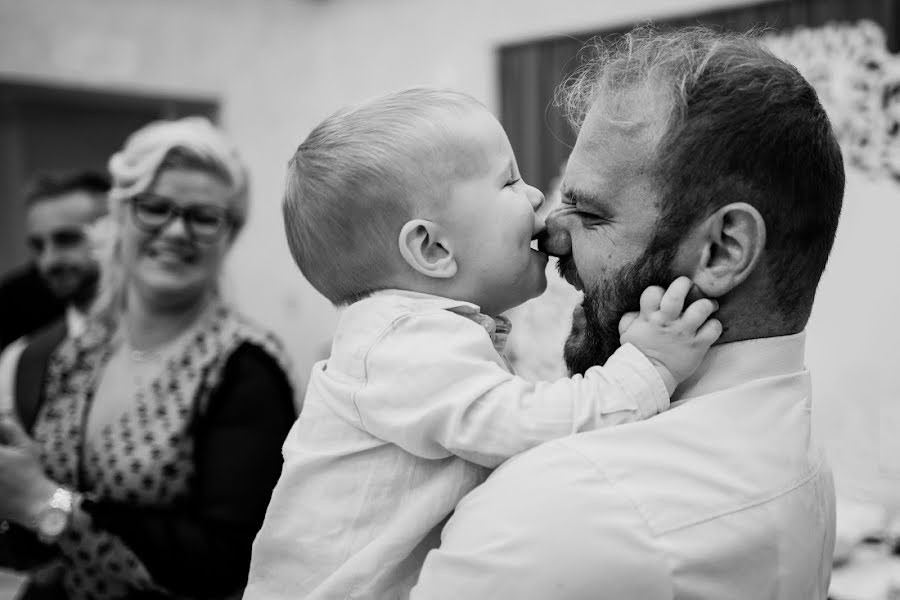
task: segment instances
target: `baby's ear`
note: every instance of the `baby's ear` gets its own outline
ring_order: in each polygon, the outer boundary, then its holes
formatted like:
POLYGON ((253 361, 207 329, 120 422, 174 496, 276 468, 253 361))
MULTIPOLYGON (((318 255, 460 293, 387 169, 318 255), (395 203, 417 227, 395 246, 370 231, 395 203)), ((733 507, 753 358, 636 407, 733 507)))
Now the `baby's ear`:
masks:
POLYGON ((438 278, 449 278, 455 275, 458 268, 449 239, 442 232, 440 226, 431 221, 420 219, 414 219, 404 224, 399 235, 399 250, 405 261, 415 270, 429 277, 438 278))

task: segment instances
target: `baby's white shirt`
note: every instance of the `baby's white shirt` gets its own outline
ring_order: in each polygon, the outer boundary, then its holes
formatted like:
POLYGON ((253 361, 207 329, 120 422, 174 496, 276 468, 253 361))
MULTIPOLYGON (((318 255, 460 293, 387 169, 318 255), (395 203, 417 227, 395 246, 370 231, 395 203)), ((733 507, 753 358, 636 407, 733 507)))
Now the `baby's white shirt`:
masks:
POLYGON ((341 313, 329 358, 314 365, 301 415, 285 440, 283 470, 254 546, 245 598, 360 598, 407 598, 428 551, 438 546, 441 527, 460 499, 505 460, 544 442, 580 432, 644 419, 666 409, 670 402, 663 382, 649 360, 630 344, 619 349, 603 367, 592 367, 585 375, 534 384, 515 375, 493 344, 491 324, 474 304, 417 293, 389 289, 354 303, 341 313))

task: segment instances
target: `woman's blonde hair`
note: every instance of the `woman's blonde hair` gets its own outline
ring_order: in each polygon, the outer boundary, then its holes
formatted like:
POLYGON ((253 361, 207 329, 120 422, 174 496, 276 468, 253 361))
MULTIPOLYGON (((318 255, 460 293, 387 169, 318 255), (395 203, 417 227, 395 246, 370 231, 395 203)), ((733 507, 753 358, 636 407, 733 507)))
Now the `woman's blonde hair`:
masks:
POLYGON ((110 158, 108 165, 113 184, 108 197, 110 218, 101 249, 101 283, 98 297, 94 304, 93 313, 113 321, 124 306, 124 295, 127 279, 121 265, 121 219, 129 199, 149 189, 163 172, 170 169, 187 169, 207 171, 227 184, 231 191, 228 208, 233 225, 232 238, 239 232, 246 220, 249 202, 248 175, 247 169, 235 146, 205 117, 193 116, 176 120, 152 122, 133 133, 126 140, 122 149, 110 158))

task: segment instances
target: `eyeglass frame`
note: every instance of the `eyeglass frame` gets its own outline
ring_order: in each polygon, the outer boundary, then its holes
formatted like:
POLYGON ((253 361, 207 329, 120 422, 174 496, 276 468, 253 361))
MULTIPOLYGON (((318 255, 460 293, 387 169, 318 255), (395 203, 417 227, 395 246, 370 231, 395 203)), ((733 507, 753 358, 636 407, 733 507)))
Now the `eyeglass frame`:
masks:
POLYGON ((173 198, 147 191, 143 191, 129 197, 125 200, 131 207, 132 220, 137 228, 145 232, 156 234, 171 225, 176 218, 181 220, 189 237, 193 240, 201 243, 214 244, 223 238, 227 233, 233 229, 237 222, 230 210, 219 206, 195 204, 179 205, 173 198), (224 218, 219 230, 211 236, 198 236, 194 228, 194 224, 190 216, 199 207, 221 212, 224 218), (164 200, 168 207, 168 217, 158 225, 149 225, 138 216, 138 204, 143 200, 150 198, 164 200))

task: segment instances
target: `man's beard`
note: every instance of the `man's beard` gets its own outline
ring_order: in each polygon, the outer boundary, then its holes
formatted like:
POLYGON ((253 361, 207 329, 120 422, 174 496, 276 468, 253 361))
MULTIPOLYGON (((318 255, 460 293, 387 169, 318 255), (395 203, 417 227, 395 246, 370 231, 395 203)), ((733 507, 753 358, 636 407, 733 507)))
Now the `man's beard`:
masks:
POLYGON ((60 301, 66 304, 72 304, 82 309, 86 309, 95 297, 99 283, 99 270, 95 268, 87 268, 67 266, 52 267, 44 276, 47 285, 60 301))
MULTIPOLYGON (((571 331, 564 347, 564 358, 570 374, 583 374, 592 366, 604 364, 620 346, 618 324, 622 316, 627 312, 639 310, 641 295, 648 286, 657 285, 665 288, 678 277, 672 270, 677 245, 657 234, 644 253, 636 260, 621 268, 604 282, 590 287, 582 280, 585 285, 584 299, 581 306, 583 316, 576 307, 571 331)), ((559 260, 558 268, 561 274, 575 270, 573 258, 569 256, 559 260)))

